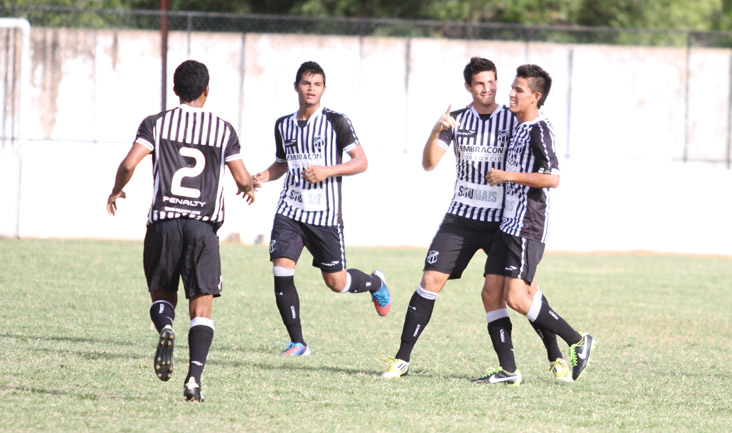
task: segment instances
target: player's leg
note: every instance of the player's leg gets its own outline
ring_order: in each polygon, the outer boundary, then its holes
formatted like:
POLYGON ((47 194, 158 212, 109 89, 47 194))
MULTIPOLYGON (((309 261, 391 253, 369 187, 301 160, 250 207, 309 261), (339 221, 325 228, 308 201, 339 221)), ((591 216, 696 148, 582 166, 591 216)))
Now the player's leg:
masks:
MULTIPOLYGON (((555 333, 547 329, 539 327, 536 323, 529 321, 531 325, 544 344, 550 365, 550 372, 555 380, 564 382, 571 381, 571 374, 567 363, 562 354, 557 342, 557 337, 555 333)), ((543 293, 538 286, 535 278, 530 285, 529 294, 535 299, 540 299, 548 305, 548 301, 543 293)))
POLYGON ((177 303, 177 292, 180 275, 179 265, 182 248, 182 234, 177 220, 157 222, 148 226, 144 242, 143 263, 147 282, 152 304, 149 311, 150 317, 159 335, 154 358, 154 370, 157 377, 163 381, 169 380, 173 371, 173 360, 175 337, 173 328, 177 303))
POLYGON ((473 382, 488 383, 501 383, 513 385, 519 385, 522 380, 521 374, 516 365, 512 340, 512 326, 503 294, 505 259, 507 252, 507 247, 500 235, 500 231, 496 229, 489 233, 484 234, 485 238, 481 246, 488 254, 484 270, 484 283, 481 293, 481 298, 485 312, 488 332, 499 362, 499 367, 489 371, 486 376, 473 380, 473 382))
POLYGON ((481 297, 486 314, 487 328, 491 341, 499 362, 499 367, 490 371, 483 377, 474 380, 472 382, 498 384, 519 385, 522 380, 522 376, 516 365, 512 340, 512 325, 503 296, 503 290, 504 276, 495 273, 485 275, 485 279, 481 297))
POLYGON ((298 223, 289 218, 276 215, 273 226, 270 244, 270 259, 273 263, 274 291, 277 308, 289 335, 290 340, 280 354, 286 356, 306 356, 311 353, 303 337, 300 313, 300 304, 299 297, 294 280, 296 263, 304 247, 302 231, 298 223))
POLYGON ((222 287, 221 263, 219 249, 219 241, 214 228, 211 224, 195 220, 183 220, 182 224, 184 228, 184 251, 181 263, 181 275, 189 304, 190 325, 188 334, 189 352, 189 368, 184 383, 184 397, 189 401, 203 401, 201 390, 202 383, 201 378, 211 346, 214 335, 214 322, 212 318, 212 306, 213 298, 221 296, 222 287))
POLYGON ((469 241, 475 236, 472 232, 461 227, 459 219, 451 215, 446 215, 431 244, 425 259, 423 270, 423 276, 417 288, 410 299, 402 330, 400 346, 394 358, 388 358, 389 365, 386 371, 381 374, 383 378, 396 378, 407 374, 412 351, 418 339, 430 321, 437 297, 445 285, 448 279, 457 279, 461 277, 463 271, 477 250, 477 246, 469 241))
POLYGON ((391 302, 389 292, 387 288, 383 272, 376 270, 369 275, 355 268, 348 269, 346 265, 345 246, 342 227, 338 226, 306 226, 304 230, 305 234, 304 244, 313 256, 313 266, 320 269, 325 283, 332 291, 339 293, 370 293, 372 301, 379 316, 385 316, 389 311, 391 302))
POLYGON ((595 340, 589 334, 581 335, 573 328, 542 299, 536 299, 529 294, 530 286, 543 253, 544 247, 543 243, 524 238, 512 236, 503 236, 509 243, 509 253, 507 257, 506 266, 511 275, 507 276, 504 287, 504 296, 508 305, 519 313, 523 314, 532 322, 538 326, 553 332, 562 338, 570 347, 570 356, 573 367, 573 379, 577 380, 589 362, 589 354, 595 340))
POLYGON ((186 378, 184 382, 184 395, 187 401, 203 401, 203 396, 201 393, 201 376, 205 366, 215 332, 214 323, 211 317, 212 313, 212 305, 213 295, 207 294, 200 295, 190 300, 189 306, 189 310, 191 321, 188 335, 189 351, 189 370, 186 378))
POLYGON ((449 278, 449 274, 429 270, 424 272, 420 283, 410 299, 404 321, 401 337, 400 346, 394 358, 387 359, 389 364, 386 370, 382 374, 382 378, 397 378, 408 373, 411 354, 417 341, 430 321, 436 298, 449 278))

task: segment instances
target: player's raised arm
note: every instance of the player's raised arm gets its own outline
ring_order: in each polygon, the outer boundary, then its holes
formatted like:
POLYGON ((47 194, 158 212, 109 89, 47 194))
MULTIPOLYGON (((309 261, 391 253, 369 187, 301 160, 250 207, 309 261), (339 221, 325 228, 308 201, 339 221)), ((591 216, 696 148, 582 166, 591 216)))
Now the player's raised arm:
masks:
POLYGON ((438 144, 441 132, 445 130, 457 127, 458 125, 457 121, 450 115, 451 109, 451 105, 449 105, 445 113, 443 113, 433 127, 429 137, 425 145, 423 152, 423 158, 422 163, 423 167, 426 171, 430 171, 434 169, 444 155, 446 151, 443 147, 438 144))
POLYGON ((115 215, 117 209, 116 200, 120 198, 127 198, 123 189, 130 180, 137 166, 145 156, 151 153, 151 150, 137 142, 135 142, 127 155, 120 164, 118 168, 113 189, 108 198, 107 205, 108 214, 115 215))

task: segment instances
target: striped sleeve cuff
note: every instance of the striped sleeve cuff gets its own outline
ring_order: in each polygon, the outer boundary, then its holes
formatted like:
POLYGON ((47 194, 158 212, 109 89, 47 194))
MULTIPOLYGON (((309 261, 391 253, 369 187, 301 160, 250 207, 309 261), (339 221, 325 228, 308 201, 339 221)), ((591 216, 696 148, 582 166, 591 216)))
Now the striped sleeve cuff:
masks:
POLYGON ((447 143, 441 140, 438 140, 437 144, 444 149, 447 150, 449 149, 449 143, 447 143))

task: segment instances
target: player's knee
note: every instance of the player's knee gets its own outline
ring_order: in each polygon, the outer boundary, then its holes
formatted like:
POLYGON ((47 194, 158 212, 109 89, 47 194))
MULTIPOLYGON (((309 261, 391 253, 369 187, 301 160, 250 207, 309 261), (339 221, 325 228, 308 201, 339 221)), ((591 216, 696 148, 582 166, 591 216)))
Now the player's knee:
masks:
MULTIPOLYGON (((324 273, 323 278, 326 286, 334 292, 339 293, 343 292, 347 282, 346 276, 339 273, 324 273)), ((345 271, 342 273, 345 274, 345 271)))
POLYGON ((420 284, 422 288, 431 292, 439 293, 445 284, 449 275, 435 272, 425 272, 423 276, 420 284))
POLYGON ((530 302, 527 306, 524 298, 526 297, 521 294, 513 291, 509 291, 506 296, 505 300, 508 306, 519 313, 525 315, 528 313, 530 306, 530 302))

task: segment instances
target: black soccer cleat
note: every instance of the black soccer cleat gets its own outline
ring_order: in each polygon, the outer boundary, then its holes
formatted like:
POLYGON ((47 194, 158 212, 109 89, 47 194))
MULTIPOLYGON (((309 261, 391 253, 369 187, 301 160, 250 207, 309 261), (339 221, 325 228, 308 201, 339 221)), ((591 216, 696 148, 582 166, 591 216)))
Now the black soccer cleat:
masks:
POLYGON ((184 386, 184 390, 183 394, 186 401, 195 402, 204 402, 204 397, 201 392, 201 388, 199 384, 197 384, 194 377, 190 377, 188 381, 184 386))
POLYGON ((160 333, 159 343, 157 346, 154 362, 155 373, 160 380, 165 381, 169 380, 173 371, 173 352, 175 335, 171 326, 167 324, 160 333))
POLYGON ((522 377, 521 372, 517 369, 515 372, 511 373, 504 370, 500 367, 496 368, 496 369, 489 371, 485 377, 470 380, 474 383, 499 384, 504 384, 512 386, 518 386, 522 381, 522 377))
POLYGON ((573 369, 572 372, 572 379, 576 381, 582 374, 585 369, 589 364, 591 351, 595 345, 595 340, 590 334, 582 334, 582 339, 577 343, 570 346, 570 358, 573 369))

